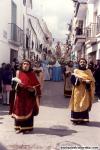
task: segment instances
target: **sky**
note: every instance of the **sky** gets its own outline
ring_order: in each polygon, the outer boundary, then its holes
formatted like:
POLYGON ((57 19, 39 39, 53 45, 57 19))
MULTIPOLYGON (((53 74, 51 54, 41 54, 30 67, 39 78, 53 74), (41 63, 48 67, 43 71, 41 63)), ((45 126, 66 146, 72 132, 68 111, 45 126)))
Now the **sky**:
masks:
POLYGON ((61 41, 65 41, 67 32, 67 27, 68 25, 66 24, 70 23, 70 19, 71 20, 74 13, 74 9, 73 5, 74 7, 72 0, 33 0, 33 15, 34 15, 38 17, 40 17, 44 19, 47 25, 49 30, 52 34, 53 38, 61 41))

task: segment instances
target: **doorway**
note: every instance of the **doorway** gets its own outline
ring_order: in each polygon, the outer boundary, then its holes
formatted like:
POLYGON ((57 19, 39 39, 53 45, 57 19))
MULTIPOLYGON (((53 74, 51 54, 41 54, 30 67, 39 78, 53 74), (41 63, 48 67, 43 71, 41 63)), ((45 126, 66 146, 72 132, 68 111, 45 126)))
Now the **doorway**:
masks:
POLYGON ((15 49, 10 49, 10 63, 12 63, 12 61, 16 58, 17 60, 18 56, 18 51, 14 50, 15 49))

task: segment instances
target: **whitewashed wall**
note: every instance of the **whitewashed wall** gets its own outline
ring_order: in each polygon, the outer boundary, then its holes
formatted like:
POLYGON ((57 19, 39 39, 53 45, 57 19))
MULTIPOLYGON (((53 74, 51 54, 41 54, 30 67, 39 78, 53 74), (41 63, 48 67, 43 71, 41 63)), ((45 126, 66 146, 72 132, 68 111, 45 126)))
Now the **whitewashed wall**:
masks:
MULTIPOLYGON (((0 0, 0 65, 3 62, 9 63, 10 61, 10 49, 12 48, 17 51, 21 50, 23 48, 21 47, 17 47, 12 45, 8 42, 9 38, 9 29, 10 31, 8 23, 11 23, 11 1, 13 0, 0 0)), ((23 5, 23 1, 21 0, 14 0, 12 1, 16 4, 17 8, 17 19, 16 23, 18 27, 19 26, 22 30, 23 28, 23 14, 25 17, 25 29, 27 26, 26 9, 27 8, 23 5)), ((19 53, 20 55, 20 52, 19 53)))
POLYGON ((8 43, 8 22, 10 22, 11 18, 11 10, 10 12, 11 8, 11 0, 0 0, 0 64, 3 62, 7 62, 7 63, 9 62, 10 54, 10 49, 8 43))
POLYGON ((88 6, 86 18, 86 26, 87 26, 91 23, 93 23, 93 14, 94 8, 94 4, 88 4, 88 6))

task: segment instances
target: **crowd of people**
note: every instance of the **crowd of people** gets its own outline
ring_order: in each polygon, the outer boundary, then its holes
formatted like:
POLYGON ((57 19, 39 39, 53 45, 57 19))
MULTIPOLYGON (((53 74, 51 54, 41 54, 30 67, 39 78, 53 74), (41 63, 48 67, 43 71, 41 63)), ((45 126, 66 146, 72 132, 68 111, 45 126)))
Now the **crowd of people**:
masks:
MULTIPOLYGON (((43 89, 44 80, 45 81, 62 81, 63 77, 62 79, 63 74, 62 76, 63 71, 62 73, 62 68, 59 62, 57 61, 56 60, 55 64, 51 65, 48 60, 44 56, 44 59, 42 61, 38 60, 31 61, 31 66, 33 70, 34 71, 36 76, 41 84, 41 89, 43 89)), ((0 73, 0 103, 5 104, 9 104, 9 96, 10 92, 12 89, 12 78, 16 76, 16 71, 19 70, 20 66, 20 64, 17 59, 14 59, 12 63, 10 64, 3 63, 1 64, 0 73)))
POLYGON ((71 121, 75 124, 85 123, 89 122, 89 112, 91 109, 92 103, 94 98, 94 94, 98 99, 99 101, 100 97, 100 61, 98 61, 96 65, 92 61, 87 64, 87 63, 86 59, 82 58, 77 62, 70 61, 66 62, 57 60, 55 59, 50 62, 44 55, 44 59, 40 61, 32 61, 25 59, 20 63, 15 58, 11 64, 2 63, 0 70, 0 102, 5 105, 10 105, 9 114, 14 118, 15 122, 15 129, 18 133, 22 132, 24 133, 33 129, 34 116, 38 115, 39 111, 40 99, 42 95, 43 89, 44 81, 52 81, 56 82, 60 81, 64 81, 64 96, 67 97, 71 97, 70 99, 71 117, 71 121))

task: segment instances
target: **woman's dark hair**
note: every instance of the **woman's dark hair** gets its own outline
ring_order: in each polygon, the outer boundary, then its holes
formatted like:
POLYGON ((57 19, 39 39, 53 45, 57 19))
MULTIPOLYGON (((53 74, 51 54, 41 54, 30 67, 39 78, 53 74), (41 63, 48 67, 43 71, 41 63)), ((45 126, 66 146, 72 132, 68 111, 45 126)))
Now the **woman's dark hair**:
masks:
POLYGON ((94 65, 94 62, 92 61, 90 61, 89 64, 94 65))
POLYGON ((69 60, 71 61, 68 61, 67 65, 69 66, 73 66, 73 61, 69 60))
POLYGON ((7 70, 11 70, 11 64, 6 64, 5 69, 7 70))
POLYGON ((24 62, 28 62, 30 66, 29 67, 28 73, 29 72, 33 70, 32 67, 31 61, 27 59, 25 59, 23 60, 22 61, 20 64, 19 70, 23 71, 23 68, 22 67, 24 62))

